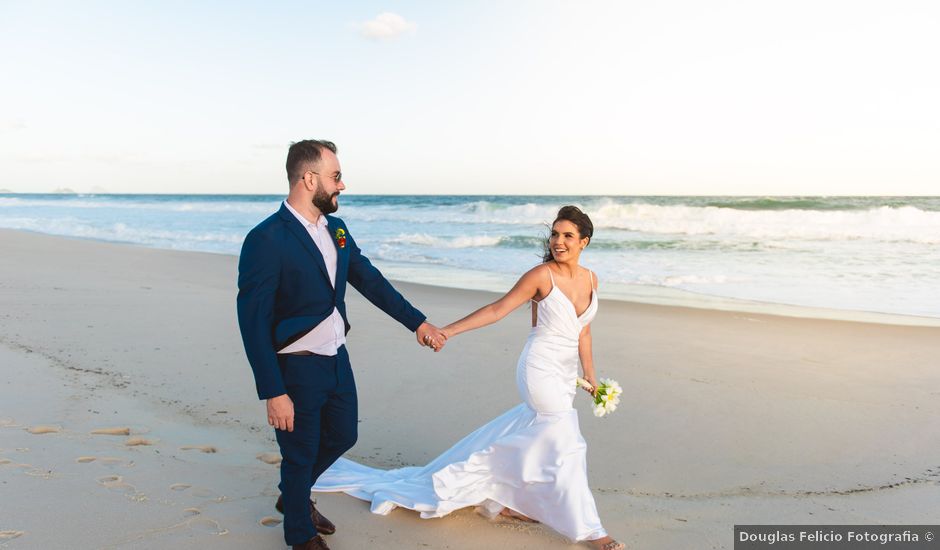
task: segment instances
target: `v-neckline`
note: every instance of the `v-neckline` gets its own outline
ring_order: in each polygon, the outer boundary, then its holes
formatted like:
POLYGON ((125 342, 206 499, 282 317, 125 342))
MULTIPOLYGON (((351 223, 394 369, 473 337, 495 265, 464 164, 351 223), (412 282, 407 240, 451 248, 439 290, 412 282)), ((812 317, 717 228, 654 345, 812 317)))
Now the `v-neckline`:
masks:
POLYGON ((555 285, 553 283, 553 288, 550 294, 556 290, 563 296, 570 306, 572 311, 574 312, 579 321, 588 311, 591 307, 594 302, 596 290, 592 286, 591 299, 588 305, 585 309, 581 314, 577 314, 576 308, 573 302, 568 296, 555 285))

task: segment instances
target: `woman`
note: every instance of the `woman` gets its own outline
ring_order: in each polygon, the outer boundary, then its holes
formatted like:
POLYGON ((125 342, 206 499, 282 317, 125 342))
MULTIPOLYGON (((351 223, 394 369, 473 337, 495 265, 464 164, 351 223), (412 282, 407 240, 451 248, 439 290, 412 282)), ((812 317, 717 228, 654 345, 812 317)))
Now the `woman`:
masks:
MULTIPOLYGON (((517 366, 517 385, 524 402, 473 432, 426 466, 384 471, 369 468, 341 458, 316 482, 315 491, 341 491, 372 502, 372 512, 386 514, 398 505, 419 511, 423 518, 440 517, 460 508, 479 505, 487 516, 505 515, 525 521, 540 521, 573 540, 586 541, 599 550, 618 550, 625 547, 610 537, 601 525, 586 476, 586 445, 579 431, 577 412, 573 408, 579 359, 585 380, 597 387, 592 357, 590 323, 597 311, 596 279, 591 271, 579 265, 580 255, 594 233, 589 217, 575 206, 564 206, 553 223, 544 262, 523 275, 507 295, 442 329, 447 338, 494 323, 529 300, 533 300, 533 327, 517 366)), ((444 342, 430 342, 437 350, 444 342)))

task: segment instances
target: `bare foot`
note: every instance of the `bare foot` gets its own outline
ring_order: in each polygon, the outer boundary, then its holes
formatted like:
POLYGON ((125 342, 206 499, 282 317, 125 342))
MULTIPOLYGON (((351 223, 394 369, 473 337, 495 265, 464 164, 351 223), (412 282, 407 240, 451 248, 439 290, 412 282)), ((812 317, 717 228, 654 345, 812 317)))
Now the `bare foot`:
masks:
POLYGON ((622 550, 626 547, 624 544, 617 541, 608 536, 602 538, 586 541, 594 548, 598 550, 622 550))
POLYGON ((530 523, 539 523, 538 521, 531 518, 513 510, 509 509, 508 507, 504 507, 500 512, 501 516, 507 517, 530 523))

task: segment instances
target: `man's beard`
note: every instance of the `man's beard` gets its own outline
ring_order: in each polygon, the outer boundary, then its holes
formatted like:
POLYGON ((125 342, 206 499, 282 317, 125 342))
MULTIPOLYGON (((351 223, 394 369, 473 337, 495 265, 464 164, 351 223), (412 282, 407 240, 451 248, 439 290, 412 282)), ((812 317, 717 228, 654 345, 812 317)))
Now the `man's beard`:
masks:
POLYGON ((322 214, 331 214, 337 211, 338 207, 338 200, 334 205, 333 198, 339 195, 338 191, 332 195, 327 194, 318 183, 317 189, 312 200, 312 204, 319 209, 322 214))

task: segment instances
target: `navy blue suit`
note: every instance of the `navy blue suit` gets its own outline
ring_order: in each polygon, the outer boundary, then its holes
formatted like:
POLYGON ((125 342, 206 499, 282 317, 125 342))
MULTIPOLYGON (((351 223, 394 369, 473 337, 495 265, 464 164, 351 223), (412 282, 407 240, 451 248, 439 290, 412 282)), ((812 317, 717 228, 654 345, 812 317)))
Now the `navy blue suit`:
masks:
POLYGON ((338 253, 335 287, 331 284, 322 255, 305 228, 283 204, 280 210, 251 230, 244 241, 239 262, 237 309, 240 329, 247 356, 253 372, 259 399, 288 394, 295 407, 294 431, 275 430, 282 456, 280 488, 284 498, 285 538, 288 545, 300 544, 317 535, 309 514, 310 488, 320 474, 356 442, 357 434, 357 404, 355 384, 345 346, 341 347, 336 356, 306 355, 278 355, 277 351, 303 336, 338 309, 349 332, 345 301, 347 282, 374 304, 414 333, 426 317, 403 298, 361 252, 342 219, 327 215, 328 229, 338 253), (338 228, 344 231, 345 246, 340 246, 336 237, 338 228))

